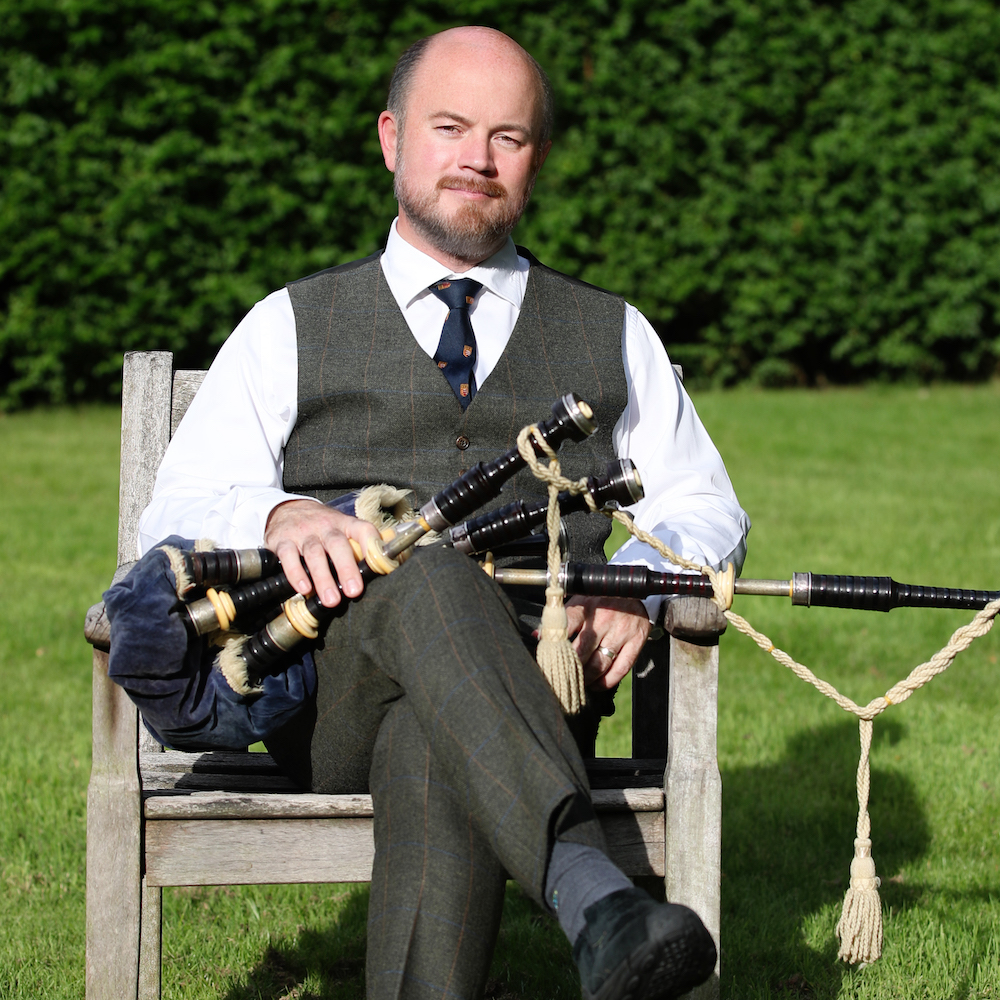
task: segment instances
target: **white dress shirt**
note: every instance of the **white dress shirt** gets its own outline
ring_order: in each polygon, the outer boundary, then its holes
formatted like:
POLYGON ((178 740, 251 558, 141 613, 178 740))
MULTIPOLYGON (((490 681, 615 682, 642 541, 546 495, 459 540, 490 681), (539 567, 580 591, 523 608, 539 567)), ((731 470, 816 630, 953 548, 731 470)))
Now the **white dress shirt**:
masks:
MULTIPOLYGON (((256 304, 222 347, 169 446, 157 476, 152 501, 141 516, 138 541, 140 555, 172 532, 188 538, 211 538, 221 547, 251 547, 261 545, 268 515, 278 503, 301 498, 282 489, 284 448, 297 420, 298 355, 294 315, 288 291, 281 288, 256 304)), ((699 419, 656 334, 636 308, 626 304, 621 348, 628 387, 628 402, 612 433, 617 457, 633 459, 642 479, 646 497, 630 509, 637 523, 684 556, 711 565, 742 564, 750 521, 739 505, 721 457, 699 419)), ((476 386, 483 387, 506 347, 519 314, 530 266, 510 241, 492 258, 458 275, 400 238, 394 221, 380 262, 386 279, 416 342, 432 358, 449 308, 427 289, 439 280, 470 277, 484 285, 469 313, 477 343, 476 386)), ((641 564, 659 571, 677 571, 650 547, 632 539, 617 552, 611 562, 641 564)), ((660 598, 646 601, 652 618, 659 611, 660 598)))

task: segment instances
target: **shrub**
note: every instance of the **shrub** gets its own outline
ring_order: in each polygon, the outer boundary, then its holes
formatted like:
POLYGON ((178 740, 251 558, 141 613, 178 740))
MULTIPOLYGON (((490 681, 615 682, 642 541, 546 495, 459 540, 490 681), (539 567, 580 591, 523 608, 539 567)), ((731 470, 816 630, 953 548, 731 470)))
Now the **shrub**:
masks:
POLYGON ((1000 350, 999 12, 985 0, 861 0, 828 6, 802 0, 680 0, 671 4, 462 0, 454 4, 335 0, 0 0, 0 400, 4 406, 114 395, 125 349, 171 349, 184 367, 204 365, 253 301, 291 278, 370 252, 382 242, 394 208, 374 129, 395 57, 415 37, 455 23, 490 23, 519 39, 551 72, 558 104, 556 144, 517 236, 547 263, 629 296, 645 313, 692 376, 722 384, 749 377, 765 383, 870 378, 984 377, 995 369, 1000 350))

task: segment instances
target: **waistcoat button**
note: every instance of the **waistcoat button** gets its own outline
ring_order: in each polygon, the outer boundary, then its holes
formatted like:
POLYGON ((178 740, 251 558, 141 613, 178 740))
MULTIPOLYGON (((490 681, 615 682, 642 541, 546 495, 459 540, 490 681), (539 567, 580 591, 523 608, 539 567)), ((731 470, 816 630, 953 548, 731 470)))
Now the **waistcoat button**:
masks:
POLYGON ((463 451, 469 448, 471 441, 466 435, 460 435, 455 442, 457 448, 463 451))

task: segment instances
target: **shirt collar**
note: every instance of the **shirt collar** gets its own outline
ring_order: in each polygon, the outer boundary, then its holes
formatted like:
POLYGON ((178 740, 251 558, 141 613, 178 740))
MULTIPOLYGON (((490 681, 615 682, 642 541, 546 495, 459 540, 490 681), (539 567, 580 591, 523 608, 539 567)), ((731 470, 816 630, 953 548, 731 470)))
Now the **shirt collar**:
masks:
POLYGON ((488 259, 460 274, 450 271, 447 267, 413 246, 397 233, 397 220, 393 221, 380 263, 387 282, 401 308, 406 309, 416 300, 429 292, 429 286, 446 278, 472 278, 520 310, 525 284, 524 276, 529 269, 529 262, 518 255, 512 239, 508 237, 504 246, 488 259))

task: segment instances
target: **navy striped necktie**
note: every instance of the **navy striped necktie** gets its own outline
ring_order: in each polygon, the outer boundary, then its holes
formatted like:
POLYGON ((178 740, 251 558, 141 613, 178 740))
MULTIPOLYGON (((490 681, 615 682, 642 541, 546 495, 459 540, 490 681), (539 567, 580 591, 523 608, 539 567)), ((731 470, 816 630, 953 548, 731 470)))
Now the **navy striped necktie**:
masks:
POLYGON ((451 279, 438 282, 430 287, 430 291, 448 306, 449 310, 434 358, 455 394, 464 411, 476 393, 474 369, 477 354, 476 343, 469 315, 469 307, 482 287, 481 283, 471 279, 451 279))

